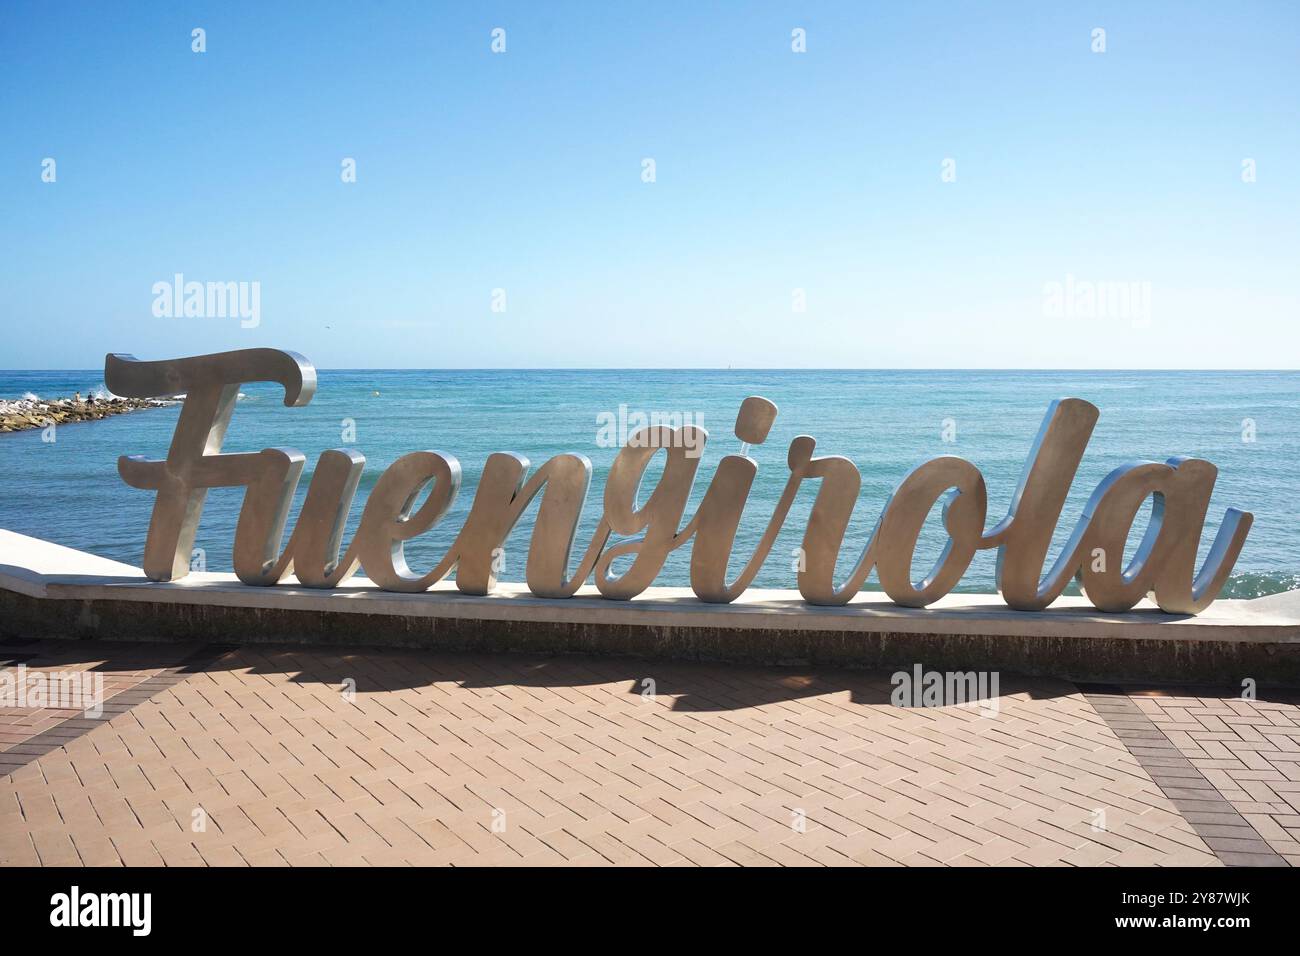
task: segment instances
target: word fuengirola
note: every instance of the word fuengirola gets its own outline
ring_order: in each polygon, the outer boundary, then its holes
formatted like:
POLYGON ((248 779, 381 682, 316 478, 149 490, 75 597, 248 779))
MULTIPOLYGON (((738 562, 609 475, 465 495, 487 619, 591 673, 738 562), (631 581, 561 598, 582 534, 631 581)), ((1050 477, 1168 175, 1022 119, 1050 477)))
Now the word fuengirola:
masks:
MULTIPOLYGON (((186 393, 166 460, 123 455, 117 466, 127 485, 157 493, 144 552, 144 573, 155 582, 184 578, 208 488, 245 488, 235 534, 234 571, 245 585, 275 585, 293 573, 305 587, 335 588, 361 568, 377 588, 400 592, 423 592, 453 572, 459 591, 486 596, 495 586, 496 556, 532 499, 541 496, 526 564, 526 586, 540 598, 570 598, 592 574, 602 597, 627 601, 650 587, 671 552, 691 542, 690 585, 703 602, 731 603, 749 586, 769 553, 804 480, 819 482, 804 534, 797 586, 806 603, 845 605, 875 570, 887 596, 900 606, 925 607, 951 591, 979 549, 998 548, 997 586, 1009 607, 1041 611, 1056 599, 1075 575, 1091 603, 1103 611, 1125 611, 1149 594, 1166 613, 1198 613, 1214 600, 1231 571, 1253 522, 1250 514, 1229 508, 1199 571, 1195 561, 1218 469, 1209 461, 1183 457, 1125 464, 1111 472, 1094 491, 1070 539, 1046 575, 1042 571, 1060 514, 1099 414, 1086 400, 1067 398, 1050 403, 1006 518, 985 531, 987 500, 983 475, 970 463, 953 455, 931 459, 907 475, 887 502, 871 539, 844 583, 835 583, 835 566, 860 489, 860 473, 850 458, 815 455, 816 439, 802 434, 790 443, 785 488, 756 548, 735 581, 725 579, 737 529, 758 465, 750 456, 723 456, 693 517, 681 525, 700 460, 687 450, 703 448, 708 432, 694 424, 638 429, 617 453, 604 488, 604 513, 585 552, 570 575, 571 551, 591 481, 592 463, 580 453, 557 454, 529 477, 529 459, 507 451, 489 455, 464 525, 442 561, 422 575, 408 567, 403 543, 431 529, 446 514, 459 490, 462 467, 452 454, 425 450, 402 455, 380 476, 365 504, 355 538, 340 558, 342 536, 366 459, 353 449, 322 452, 288 544, 280 548, 305 456, 292 448, 269 448, 250 453, 220 453, 242 383, 269 382, 284 386, 286 407, 305 406, 316 392, 316 370, 296 352, 252 349, 147 363, 128 355, 108 355, 104 382, 116 394, 137 398, 186 393), (910 568, 919 533, 933 506, 941 500, 948 541, 925 578, 913 582, 910 568), (639 509, 636 496, 646 468, 660 448, 668 455, 659 482, 639 509), (1149 497, 1152 514, 1131 562, 1121 561, 1133 523, 1149 497), (620 575, 611 571, 618 559, 631 562, 620 575)), ((744 444, 763 444, 778 412, 771 401, 752 395, 741 404, 734 432, 744 444)))

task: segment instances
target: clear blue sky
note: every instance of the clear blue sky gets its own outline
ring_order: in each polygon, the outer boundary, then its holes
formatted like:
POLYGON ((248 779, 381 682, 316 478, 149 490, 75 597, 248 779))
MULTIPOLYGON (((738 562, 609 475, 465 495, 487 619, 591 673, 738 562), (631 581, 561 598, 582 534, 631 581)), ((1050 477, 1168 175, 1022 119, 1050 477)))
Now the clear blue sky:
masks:
POLYGON ((514 3, 72 3, 7 1, 0 5, 0 368, 97 367, 108 350, 153 358, 255 346, 296 348, 322 367, 776 366, 857 367, 1297 367, 1300 352, 1300 3, 1263 3, 514 3), (189 280, 260 282, 260 325, 244 330, 236 319, 154 317, 152 285, 180 272, 189 280), (1070 275, 1081 281, 1150 283, 1150 320, 1046 315, 1044 288, 1070 275), (506 29, 506 54, 490 52, 492 28, 506 29), (192 28, 206 29, 207 53, 191 52, 192 28), (357 183, 340 181, 343 158, 357 160, 357 183), (807 53, 791 52, 793 28, 806 29, 807 53), (1106 29, 1106 53, 1091 52, 1093 28, 1106 29), (56 159, 57 182, 41 182, 44 158, 56 159), (655 159, 657 182, 642 182, 642 159, 655 159), (490 310, 495 288, 506 289, 506 313, 490 310), (1256 160, 1257 182, 1242 183, 1245 158, 1256 160), (956 182, 940 180, 944 159, 956 160, 956 182), (792 312, 793 289, 805 289, 807 311, 792 312))

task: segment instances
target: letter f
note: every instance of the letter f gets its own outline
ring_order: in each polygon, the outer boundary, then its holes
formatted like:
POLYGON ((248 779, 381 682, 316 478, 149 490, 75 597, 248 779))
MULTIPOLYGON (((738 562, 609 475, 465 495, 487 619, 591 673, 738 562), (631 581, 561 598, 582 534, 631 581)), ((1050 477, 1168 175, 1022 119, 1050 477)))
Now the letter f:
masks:
POLYGON ((141 456, 120 456, 118 472, 129 486, 157 492, 145 547, 143 571, 153 581, 176 581, 189 573, 191 553, 207 490, 214 487, 248 486, 263 476, 269 460, 261 453, 220 454, 220 450, 232 416, 241 383, 270 381, 284 386, 286 407, 304 406, 311 400, 317 387, 314 367, 299 354, 273 349, 247 349, 179 359, 143 363, 131 355, 109 354, 105 362, 105 384, 109 391, 126 397, 147 398, 186 393, 166 460, 151 460, 141 456))

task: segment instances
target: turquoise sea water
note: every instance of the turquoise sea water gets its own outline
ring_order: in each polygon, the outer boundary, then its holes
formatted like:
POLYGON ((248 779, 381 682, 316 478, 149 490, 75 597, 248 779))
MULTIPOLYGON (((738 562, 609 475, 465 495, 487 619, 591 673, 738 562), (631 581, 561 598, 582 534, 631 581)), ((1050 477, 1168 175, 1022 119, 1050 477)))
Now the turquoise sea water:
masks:
MULTIPOLYGON (((406 546, 414 570, 434 565, 455 536, 468 510, 483 462, 492 451, 515 451, 537 466, 554 454, 576 450, 590 457, 595 473, 574 556, 580 555, 599 517, 605 475, 617 449, 599 444, 599 416, 639 411, 689 413, 710 432, 692 500, 698 503, 718 458, 741 447, 731 428, 741 400, 752 393, 767 396, 781 409, 768 442, 749 451, 761 465, 733 556, 733 573, 748 559, 785 483, 787 444, 799 433, 815 436, 819 453, 848 455, 863 472, 862 497, 841 556, 841 569, 852 567, 890 493, 913 466, 940 454, 962 455, 982 470, 989 488, 989 526, 1003 516, 1049 400, 1066 396, 1085 398, 1101 408, 1101 416, 1057 533, 1062 545, 1095 485, 1114 467, 1134 459, 1164 460, 1176 453, 1208 458, 1221 469, 1202 546, 1203 556, 1228 505, 1254 512, 1255 523, 1225 596, 1254 596, 1300 585, 1300 372, 557 370, 418 371, 321 370, 316 398, 306 408, 284 408, 276 385, 245 385, 224 451, 294 446, 309 458, 297 497, 300 505, 318 452, 350 444, 367 455, 367 467, 350 520, 354 530, 366 494, 384 468, 404 452, 431 448, 456 455, 465 473, 460 496, 444 523, 406 546), (343 440, 349 421, 355 425, 355 441, 343 440)), ((58 428, 55 442, 44 442, 40 431, 0 435, 0 527, 140 565, 152 495, 127 487, 115 473, 119 453, 164 458, 178 410, 170 407, 58 428)), ((0 398, 61 397, 102 388, 100 371, 0 371, 0 398)), ((216 489, 209 496, 198 537, 209 570, 227 570, 242 490, 216 489)), ((755 586, 795 587, 792 552, 799 544, 816 484, 808 482, 755 586)), ((534 505, 507 544, 502 580, 522 581, 534 505)), ((932 564, 944 540, 935 510, 913 561, 916 577, 932 564)), ((980 552, 958 590, 993 591, 994 552, 980 552)), ((674 553, 657 583, 686 585, 690 546, 674 553)), ((658 471, 654 469, 642 489, 643 501, 658 471)))

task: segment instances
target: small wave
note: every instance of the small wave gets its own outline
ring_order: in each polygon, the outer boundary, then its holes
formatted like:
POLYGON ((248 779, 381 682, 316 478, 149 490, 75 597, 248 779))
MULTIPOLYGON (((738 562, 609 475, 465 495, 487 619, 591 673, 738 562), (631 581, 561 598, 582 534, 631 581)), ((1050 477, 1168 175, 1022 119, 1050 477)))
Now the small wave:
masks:
POLYGON ((1284 592, 1300 588, 1300 574, 1275 572, 1239 572, 1231 575, 1220 594, 1220 598, 1250 599, 1284 592))
POLYGON ((21 396, 21 400, 26 401, 39 401, 39 396, 29 391, 27 391, 21 396))

